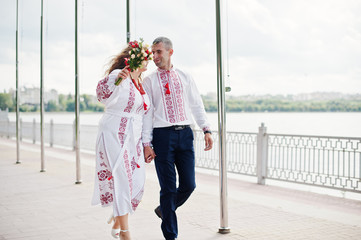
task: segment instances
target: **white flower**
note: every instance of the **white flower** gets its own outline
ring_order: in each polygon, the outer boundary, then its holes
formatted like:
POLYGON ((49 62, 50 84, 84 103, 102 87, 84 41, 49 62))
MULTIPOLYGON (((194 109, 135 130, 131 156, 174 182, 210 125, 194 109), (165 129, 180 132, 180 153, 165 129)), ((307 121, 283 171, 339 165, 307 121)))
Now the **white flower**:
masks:
POLYGON ((133 60, 135 58, 135 54, 132 54, 131 57, 133 60))
POLYGON ((140 57, 140 54, 137 54, 137 57, 140 57))
POLYGON ((143 55, 145 57, 147 57, 147 53, 144 52, 143 55))
POLYGON ((146 46, 144 47, 149 48, 149 45, 147 44, 144 45, 146 46))

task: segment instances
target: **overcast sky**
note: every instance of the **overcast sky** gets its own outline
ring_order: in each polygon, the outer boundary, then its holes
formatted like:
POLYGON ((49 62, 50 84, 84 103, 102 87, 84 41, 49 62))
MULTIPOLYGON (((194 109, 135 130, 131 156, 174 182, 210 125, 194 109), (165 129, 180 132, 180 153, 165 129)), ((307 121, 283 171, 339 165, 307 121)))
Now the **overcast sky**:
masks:
MULTIPOLYGON (((226 84, 232 87, 231 95, 260 94, 293 94, 320 91, 351 93, 361 93, 361 0, 225 0, 223 20, 224 65, 226 84)), ((131 0, 131 39, 144 38, 145 42, 150 43, 158 36, 167 36, 173 41, 174 47, 173 61, 175 66, 182 68, 192 74, 201 93, 216 92, 216 53, 215 0, 152 0, 131 0)), ((79 36, 79 69, 80 93, 95 94, 97 82, 103 77, 106 65, 112 55, 117 54, 126 44, 126 25, 125 0, 78 0, 79 36)), ((55 89, 62 93, 74 93, 74 0, 44 0, 44 89, 55 89)), ((40 81, 40 0, 19 0, 19 85, 39 87, 40 81)), ((16 0, 0 0, 0 33, 0 54, 1 90, 15 88, 15 60, 16 0)), ((156 69, 153 62, 149 66, 150 71, 156 69)))

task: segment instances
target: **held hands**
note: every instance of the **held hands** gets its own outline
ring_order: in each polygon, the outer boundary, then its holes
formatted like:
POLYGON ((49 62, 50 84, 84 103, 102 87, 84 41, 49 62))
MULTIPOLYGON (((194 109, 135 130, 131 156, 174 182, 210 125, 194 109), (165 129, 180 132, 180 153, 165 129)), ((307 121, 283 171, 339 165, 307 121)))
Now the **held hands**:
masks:
POLYGON ((129 76, 130 72, 128 68, 130 67, 128 66, 127 66, 121 70, 118 75, 115 84, 116 85, 118 86, 122 80, 127 78, 129 76))
POLYGON ((145 146, 144 149, 144 155, 145 161, 146 163, 150 163, 156 156, 154 150, 149 146, 145 146))
POLYGON ((208 151, 212 149, 213 145, 213 141, 212 137, 210 133, 206 133, 204 137, 205 143, 205 147, 204 151, 208 151))

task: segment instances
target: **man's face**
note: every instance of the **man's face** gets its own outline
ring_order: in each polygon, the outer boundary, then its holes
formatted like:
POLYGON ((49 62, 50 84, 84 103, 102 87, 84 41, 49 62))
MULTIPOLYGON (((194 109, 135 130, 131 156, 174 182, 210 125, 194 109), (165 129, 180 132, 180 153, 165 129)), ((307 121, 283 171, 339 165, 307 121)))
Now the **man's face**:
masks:
POLYGON ((157 67, 158 67, 161 69, 163 69, 170 65, 170 58, 173 52, 173 49, 166 50, 163 43, 161 42, 157 44, 152 46, 153 60, 157 67))

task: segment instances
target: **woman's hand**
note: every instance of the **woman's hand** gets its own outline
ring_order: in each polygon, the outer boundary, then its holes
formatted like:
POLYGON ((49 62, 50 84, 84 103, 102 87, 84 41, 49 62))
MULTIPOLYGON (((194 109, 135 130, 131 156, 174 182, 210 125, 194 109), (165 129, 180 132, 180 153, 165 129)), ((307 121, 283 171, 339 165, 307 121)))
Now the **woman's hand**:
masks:
POLYGON ((144 155, 145 161, 146 163, 150 163, 155 157, 156 156, 154 150, 149 146, 145 146, 144 149, 144 155))
POLYGON ((122 80, 127 78, 128 77, 130 73, 128 68, 130 67, 128 66, 126 66, 126 67, 122 69, 119 73, 117 77, 117 82, 116 80, 115 85, 119 85, 122 80))

